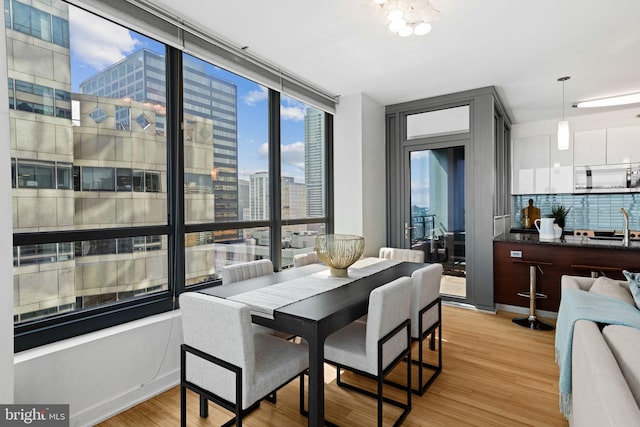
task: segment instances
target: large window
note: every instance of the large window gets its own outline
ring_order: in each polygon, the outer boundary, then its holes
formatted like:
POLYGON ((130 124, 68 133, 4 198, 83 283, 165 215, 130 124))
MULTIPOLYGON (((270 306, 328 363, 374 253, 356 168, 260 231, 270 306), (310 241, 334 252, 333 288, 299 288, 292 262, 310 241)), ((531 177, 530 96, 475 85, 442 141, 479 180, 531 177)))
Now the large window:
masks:
MULTIPOLYGON (((149 38, 58 1, 52 1, 50 6, 29 5, 16 1, 5 1, 8 52, 22 52, 8 61, 11 131, 11 141, 14 224, 14 316, 17 337, 16 350, 27 348, 51 340, 40 329, 64 321, 69 325, 85 323, 75 331, 86 330, 97 310, 105 313, 104 327, 123 319, 106 319, 113 304, 157 306, 151 312, 165 309, 162 300, 171 298, 168 268, 168 244, 170 237, 166 186, 168 143, 164 132, 158 134, 152 124, 136 117, 155 117, 165 106, 132 99, 131 93, 100 95, 95 91, 80 91, 100 76, 126 64, 130 56, 142 50, 155 52, 161 59, 160 70, 164 74, 165 46, 149 38), (65 54, 69 59, 67 69, 52 58, 65 54), (38 40, 25 42, 25 34, 38 40), (41 54, 48 49, 49 56, 41 54)), ((67 326, 70 335, 74 334, 74 326, 67 326)))
POLYGON ((13 190, 14 270, 16 351, 22 350, 175 308, 174 297, 188 287, 192 289, 220 284, 220 270, 226 265, 263 258, 272 258, 277 269, 291 265, 294 253, 311 250, 315 234, 328 231, 326 150, 331 138, 325 133, 329 115, 204 60, 183 53, 136 32, 57 0, 43 4, 4 0, 8 53, 21 52, 7 61, 11 135, 11 182, 13 190), (69 57, 67 69, 53 58, 69 57), (174 101, 182 87, 182 106, 174 101))
POLYGON ((325 114, 319 110, 289 97, 283 96, 280 104, 281 120, 281 215, 284 226, 282 228, 282 254, 281 263, 283 267, 293 265, 293 256, 299 253, 314 251, 315 236, 326 233, 325 223, 316 219, 327 217, 326 193, 326 133, 325 114))

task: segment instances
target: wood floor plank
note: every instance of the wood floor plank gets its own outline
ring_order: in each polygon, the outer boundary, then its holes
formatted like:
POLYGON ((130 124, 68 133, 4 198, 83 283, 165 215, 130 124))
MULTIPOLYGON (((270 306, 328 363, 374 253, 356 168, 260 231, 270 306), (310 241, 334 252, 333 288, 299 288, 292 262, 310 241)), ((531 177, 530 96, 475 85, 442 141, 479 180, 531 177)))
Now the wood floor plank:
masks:
MULTIPOLYGON (((536 426, 569 426, 558 409, 558 367, 554 362, 554 331, 535 331, 515 325, 510 319, 519 315, 503 312, 492 314, 443 305, 443 372, 423 397, 413 396, 413 409, 402 426, 410 427, 453 426, 496 427, 536 426)), ((376 425, 376 400, 337 387, 335 383, 335 368, 327 366, 325 372, 326 418, 343 426, 361 427, 376 425)), ((124 426, 161 427, 178 425, 180 413, 179 388, 176 387, 99 424, 102 427, 120 427, 124 426)), ((299 414, 298 402, 299 382, 294 381, 278 392, 277 405, 263 401, 260 408, 245 418, 244 424, 249 427, 307 426, 307 419, 299 414)), ((188 425, 200 427, 217 426, 230 418, 230 414, 210 403, 210 416, 206 419, 199 419, 197 395, 188 392, 188 425)), ((397 408, 385 406, 385 425, 390 424, 398 413, 397 408)), ((391 387, 385 387, 385 392, 400 400, 403 395, 391 387)), ((368 381, 345 374, 345 378, 361 385, 368 381)), ((392 375, 404 379, 404 364, 392 375)))

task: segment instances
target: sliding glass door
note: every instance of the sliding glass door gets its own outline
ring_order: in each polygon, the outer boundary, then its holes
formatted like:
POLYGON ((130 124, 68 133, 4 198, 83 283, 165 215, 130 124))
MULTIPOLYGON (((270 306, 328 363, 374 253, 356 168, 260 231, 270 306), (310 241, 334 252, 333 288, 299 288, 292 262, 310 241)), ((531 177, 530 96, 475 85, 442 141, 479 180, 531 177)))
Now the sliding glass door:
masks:
POLYGON ((410 218, 405 223, 405 235, 412 249, 418 249, 425 252, 425 262, 441 263, 444 268, 444 275, 441 285, 441 293, 460 298, 466 298, 466 265, 465 246, 466 238, 465 215, 465 151, 463 145, 455 145, 442 148, 428 149, 412 149, 408 151, 409 188, 405 190, 409 197, 409 208, 410 218))

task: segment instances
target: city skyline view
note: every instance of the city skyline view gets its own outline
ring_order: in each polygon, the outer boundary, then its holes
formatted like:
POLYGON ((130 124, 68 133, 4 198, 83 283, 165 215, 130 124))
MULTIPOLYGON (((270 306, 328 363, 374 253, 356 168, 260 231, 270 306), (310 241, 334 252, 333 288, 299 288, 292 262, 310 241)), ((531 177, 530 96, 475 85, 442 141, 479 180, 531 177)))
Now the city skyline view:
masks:
POLYGON ((16 0, 7 0, 5 20, 9 58, 8 82, 11 129, 11 179, 14 239, 14 323, 21 324, 110 304, 148 298, 162 300, 173 290, 216 283, 224 266, 264 258, 275 259, 278 269, 291 265, 296 254, 313 250, 313 236, 326 230, 325 112, 280 93, 280 118, 270 115, 269 89, 259 84, 60 1, 32 5, 16 0), (168 109, 173 93, 167 90, 168 82, 182 90, 179 109, 168 109), (281 141, 269 139, 269 128, 281 128, 281 141), (170 266, 184 265, 179 278, 170 274, 170 266), (181 120, 179 133, 166 126, 181 120), (255 227, 245 227, 245 221, 259 221, 255 227), (279 169, 269 164, 270 158, 277 158, 279 169), (171 250, 178 241, 179 251, 171 250))
MULTIPOLYGON (((69 5, 70 56, 72 92, 79 93, 81 83, 111 66, 142 49, 164 56, 164 46, 158 42, 69 5)), ((237 85, 237 122, 238 180, 249 180, 250 175, 268 170, 267 88, 223 69, 185 54, 184 61, 203 63, 208 74, 237 85)), ((281 98, 281 159, 282 175, 292 177, 299 183, 305 183, 304 136, 304 119, 307 105, 283 94, 281 98)))

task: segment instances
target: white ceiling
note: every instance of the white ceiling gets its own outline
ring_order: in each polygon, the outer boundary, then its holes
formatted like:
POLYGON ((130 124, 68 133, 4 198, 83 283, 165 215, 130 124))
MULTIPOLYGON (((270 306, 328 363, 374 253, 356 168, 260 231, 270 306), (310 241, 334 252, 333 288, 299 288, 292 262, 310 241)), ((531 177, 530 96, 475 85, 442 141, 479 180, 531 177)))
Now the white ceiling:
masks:
POLYGON ((571 107, 572 102, 640 91, 640 0, 431 0, 442 11, 430 34, 420 37, 402 38, 388 31, 383 18, 368 0, 229 0, 225 1, 181 0, 155 0, 156 4, 238 47, 248 46, 247 51, 336 95, 366 94, 384 105, 392 104, 494 85, 514 124, 556 118, 562 116, 562 84, 556 80, 563 75, 572 76, 565 86, 565 115, 569 117, 603 110, 578 110, 571 107))

